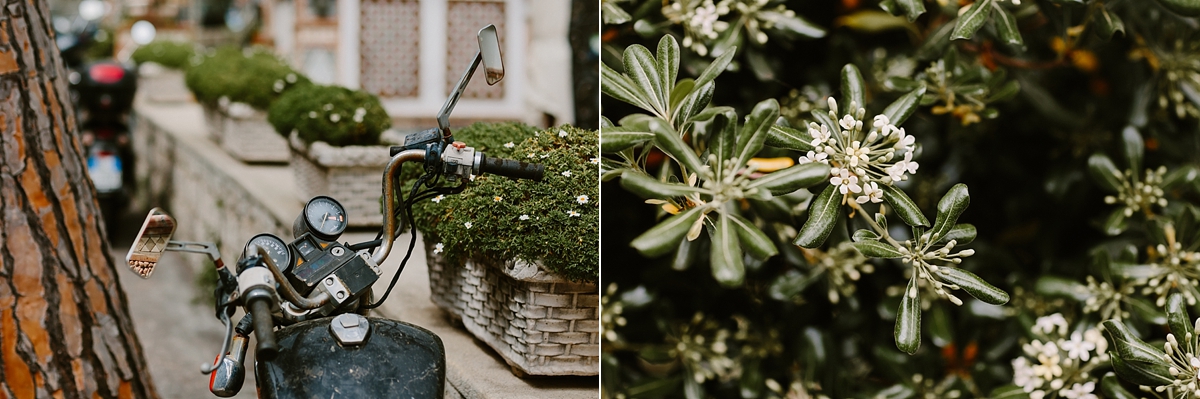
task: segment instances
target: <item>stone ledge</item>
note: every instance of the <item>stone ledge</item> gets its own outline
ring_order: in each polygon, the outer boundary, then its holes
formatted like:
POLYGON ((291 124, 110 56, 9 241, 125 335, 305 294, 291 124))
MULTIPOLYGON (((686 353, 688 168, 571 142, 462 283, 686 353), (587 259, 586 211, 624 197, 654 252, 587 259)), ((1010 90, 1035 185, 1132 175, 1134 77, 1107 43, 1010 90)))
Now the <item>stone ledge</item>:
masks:
MULTIPOLYGON (((179 223, 176 239, 219 242, 226 263, 235 261, 244 242, 255 234, 269 232, 288 239, 291 224, 304 205, 297 199, 296 188, 289 167, 270 165, 247 165, 233 159, 208 138, 200 106, 191 102, 155 103, 142 101, 134 106, 139 122, 133 139, 139 161, 136 166, 139 186, 138 206, 163 206, 175 215, 179 223)), ((595 377, 516 378, 507 364, 482 343, 478 341, 431 302, 423 244, 418 242, 411 259, 390 298, 377 312, 381 316, 414 323, 432 331, 441 338, 446 349, 448 398, 486 399, 515 398, 544 398, 589 399, 598 397, 599 380, 595 377)), ((407 234, 397 239, 396 248, 383 266, 385 273, 374 288, 377 293, 384 292, 402 257, 409 238, 407 234)), ((357 242, 373 239, 375 231, 353 231, 343 235, 342 241, 357 242)), ((183 257, 194 271, 205 266, 201 257, 183 257)))

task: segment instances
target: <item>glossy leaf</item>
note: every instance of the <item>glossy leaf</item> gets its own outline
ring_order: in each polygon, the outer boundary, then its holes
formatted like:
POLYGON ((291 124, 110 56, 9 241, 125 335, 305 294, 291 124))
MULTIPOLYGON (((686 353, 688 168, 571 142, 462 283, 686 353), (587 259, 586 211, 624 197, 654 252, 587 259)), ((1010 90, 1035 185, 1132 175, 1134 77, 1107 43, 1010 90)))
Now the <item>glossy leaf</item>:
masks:
POLYGON ((659 90, 663 95, 662 100, 665 108, 669 108, 670 100, 669 96, 676 83, 679 67, 680 51, 677 43, 674 37, 670 35, 664 35, 659 41, 656 53, 656 60, 660 85, 659 90))
POLYGON ((1006 292, 992 285, 973 273, 957 267, 947 266, 938 267, 937 273, 941 276, 944 281, 957 285, 963 290, 975 298, 987 303, 994 305, 1000 305, 1008 302, 1009 296, 1006 292))
POLYGON ((1175 292, 1168 296, 1165 310, 1167 314, 1167 323, 1172 333, 1177 337, 1183 337, 1193 332, 1193 321, 1188 313, 1187 307, 1180 292, 1175 292))
POLYGON ((741 285, 744 281, 745 269, 742 249, 739 245, 738 235, 731 216, 723 213, 718 217, 716 227, 713 231, 710 262, 714 278, 723 285, 729 287, 741 285))
POLYGON ((956 25, 957 19, 943 24, 926 37, 924 42, 917 49, 915 54, 918 59, 927 60, 938 58, 950 44, 950 39, 956 25))
POLYGON ((1056 297, 1064 297, 1071 298, 1077 301, 1083 301, 1092 295, 1085 285, 1076 281, 1056 276, 1043 275, 1039 277, 1035 284, 1035 292, 1045 296, 1056 297))
POLYGON ((943 197, 938 204, 937 219, 931 231, 931 236, 938 237, 945 236, 954 227, 957 220, 963 211, 968 207, 970 200, 967 185, 959 183, 952 187, 943 197))
POLYGON ((769 173, 747 185, 747 188, 763 188, 775 195, 781 195, 789 193, 818 184, 827 180, 829 176, 830 166, 821 162, 795 165, 775 172, 769 173))
POLYGON ((701 252, 702 247, 700 239, 692 241, 686 240, 679 240, 679 245, 676 249, 671 264, 672 269, 679 271, 687 270, 691 265, 695 263, 701 252))
POLYGON ((601 14, 603 23, 615 25, 627 22, 631 19, 631 16, 618 5, 614 2, 601 2, 601 14))
POLYGON ((673 122, 678 125, 689 120, 709 105, 715 90, 715 83, 710 82, 704 86, 694 90, 680 101, 677 108, 672 111, 673 122))
POLYGON ((764 9, 757 14, 758 18, 764 21, 772 23, 775 29, 791 32, 809 38, 819 38, 824 37, 826 33, 825 29, 792 13, 791 15, 764 9))
POLYGON ((1110 158, 1102 154, 1094 154, 1088 158, 1088 164, 1089 172, 1095 182, 1103 189, 1109 192, 1117 193, 1122 185, 1122 178, 1118 176, 1122 174, 1110 158))
POLYGON ((685 196, 696 192, 697 188, 685 184, 664 182, 642 172, 634 171, 627 171, 622 174, 620 183, 623 188, 643 198, 650 199, 668 198, 673 197, 685 196))
POLYGON ((920 346, 921 338, 920 324, 921 316, 919 293, 916 282, 917 278, 912 276, 901 298, 900 305, 898 309, 894 333, 897 348, 910 355, 915 353, 920 346))
POLYGON ((1142 164, 1145 144, 1141 135, 1134 126, 1127 126, 1122 132, 1122 137, 1124 153, 1128 167, 1134 174, 1135 179, 1141 173, 1142 169, 1142 164))
POLYGON ((1168 321, 1166 313, 1153 303, 1145 298, 1137 297, 1130 297, 1122 299, 1130 305, 1130 313, 1141 319, 1153 324, 1158 325, 1166 324, 1168 321))
POLYGON ((1139 338, 1123 323, 1113 320, 1105 320, 1103 324, 1103 331, 1107 338, 1112 352, 1110 352, 1114 368, 1121 377, 1136 384, 1157 386, 1169 384, 1172 380, 1168 371, 1168 366, 1163 358, 1164 353, 1157 348, 1146 343, 1139 338))
POLYGON ((771 127, 764 143, 765 145, 773 147, 793 150, 801 152, 806 152, 814 149, 811 143, 813 139, 806 130, 796 129, 776 124, 771 127))
POLYGON ((727 69, 732 59, 736 52, 736 48, 733 48, 728 51, 715 58, 695 80, 695 86, 702 86, 712 81, 723 72, 727 69))
POLYGON ((910 22, 914 21, 922 14, 926 11, 923 0, 896 0, 896 2, 900 8, 904 10, 910 22))
POLYGON ((884 200, 888 203, 899 217, 907 224, 911 226, 929 226, 929 222, 915 203, 907 195, 903 190, 890 185, 881 185, 884 200))
POLYGON ((731 224, 736 230, 738 238, 743 248, 747 253, 756 258, 761 260, 765 260, 777 254, 778 250, 775 245, 767 235, 760 229, 748 220, 737 215, 733 214, 728 214, 731 224))
POLYGON ((715 115, 707 127, 708 133, 710 135, 709 144, 709 153, 715 155, 718 163, 715 172, 720 173, 724 172, 723 166, 725 161, 736 158, 737 148, 737 114, 731 110, 729 111, 715 115))
POLYGON ((631 245, 644 255, 648 257, 657 257, 670 252, 682 241, 695 222, 703 215, 702 208, 696 207, 670 217, 644 232, 632 241, 631 245))
POLYGON ((1001 40, 1007 44, 1020 48, 1024 48, 1024 43, 1021 35, 1016 17, 1011 13, 997 3, 993 2, 995 17, 993 20, 994 25, 1001 40))
POLYGON ((1091 20, 1098 36, 1105 40, 1110 40, 1118 32, 1124 35, 1125 29, 1123 21, 1117 14, 1110 11, 1102 5, 1097 6, 1097 11, 1091 20))
POLYGON ((1190 17, 1200 16, 1200 0, 1158 0, 1158 2, 1166 8, 1177 14, 1190 17))
POLYGON ((828 185, 819 196, 812 201, 808 209, 808 219, 800 230, 793 244, 806 248, 815 248, 821 246, 829 236, 842 214, 842 207, 840 203, 842 198, 836 186, 828 185))
POLYGON ((899 251, 889 243, 873 240, 852 242, 852 244, 857 250, 865 256, 875 258, 899 258, 903 256, 899 251))
POLYGON ((768 294, 774 299, 782 301, 788 301, 800 293, 811 284, 819 280, 816 276, 807 275, 797 270, 793 269, 783 275, 775 279, 768 288, 768 294))
POLYGON ((1120 208, 1113 210, 1105 220, 1102 229, 1105 234, 1112 236, 1120 235, 1127 227, 1127 218, 1125 215, 1125 208, 1121 206, 1120 208))
POLYGON ((892 15, 899 15, 902 11, 897 4, 896 5, 897 0, 881 0, 879 3, 880 8, 892 15))
POLYGON ((1101 378, 1100 390, 1105 398, 1114 399, 1138 399, 1140 396, 1135 395, 1124 388, 1121 383, 1116 374, 1112 372, 1108 372, 1101 378))
POLYGON ((965 12, 961 13, 958 19, 950 38, 953 40, 962 39, 971 39, 988 18, 993 9, 992 5, 995 0, 979 0, 972 4, 965 12))
POLYGON ((1014 384, 1003 385, 992 390, 988 397, 991 399, 1029 399, 1029 394, 1025 392, 1023 388, 1014 384))
POLYGON ((943 245, 951 240, 955 241, 957 245, 963 245, 968 244, 974 240, 977 235, 977 230, 973 224, 956 224, 950 231, 937 241, 936 245, 943 245))
POLYGON ((852 234, 852 240, 856 242, 867 241, 875 241, 881 238, 878 234, 873 231, 865 229, 859 229, 852 234))
POLYGON ((653 139, 654 135, 653 133, 641 131, 631 131, 624 128, 617 127, 603 129, 600 139, 600 149, 602 153, 609 154, 618 152, 635 146, 653 139))
POLYGON ((1160 186, 1165 190, 1169 190, 1181 185, 1187 184, 1195 181, 1199 174, 1196 167, 1191 165, 1185 165, 1168 173, 1164 176, 1163 181, 1160 186))
POLYGON ((921 96, 926 92, 926 88, 922 85, 897 99, 885 108, 883 115, 887 116, 890 123, 894 125, 899 126, 911 116, 918 109, 921 96))
POLYGON ((850 107, 852 103, 859 107, 865 107, 865 84, 861 73, 855 65, 851 64, 846 64, 841 71, 841 90, 842 96, 838 106, 840 115, 855 112, 850 107))
POLYGON ((987 99, 987 102, 996 102, 1005 101, 1014 98, 1020 91, 1021 86, 1019 81, 1015 80, 1012 80, 1005 83, 998 88, 992 90, 987 99))
POLYGON ((651 123, 650 127, 655 136, 653 141, 656 146, 669 156, 688 169, 688 172, 698 172, 702 170, 704 165, 691 147, 686 143, 682 139, 669 125, 656 121, 651 123))
POLYGON ((769 99, 758 103, 747 118, 738 135, 737 145, 740 150, 737 160, 738 164, 743 164, 761 150, 772 126, 779 115, 779 106, 775 99, 769 99))
POLYGON ((630 104, 647 111, 654 112, 653 105, 646 100, 646 95, 642 93, 633 83, 629 78, 617 72, 605 64, 601 63, 601 69, 602 79, 604 83, 601 88, 603 93, 623 102, 630 104))
POLYGON ((623 60, 625 72, 634 87, 653 108, 654 112, 661 115, 665 115, 668 102, 661 77, 658 72, 658 63, 648 49, 640 45, 631 45, 625 49, 623 60))

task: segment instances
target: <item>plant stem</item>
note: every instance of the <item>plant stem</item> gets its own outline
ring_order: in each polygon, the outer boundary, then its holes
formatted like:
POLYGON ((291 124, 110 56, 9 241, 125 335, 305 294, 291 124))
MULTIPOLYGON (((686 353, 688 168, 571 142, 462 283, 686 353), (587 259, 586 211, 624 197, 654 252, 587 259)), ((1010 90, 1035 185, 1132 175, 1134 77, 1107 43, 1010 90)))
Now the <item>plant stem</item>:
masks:
POLYGON ((887 231, 874 221, 872 217, 866 216, 867 212, 862 208, 860 204, 852 200, 851 201, 847 201, 850 206, 859 212, 864 215, 864 220, 866 220, 869 225, 891 244, 897 248, 904 248, 901 244, 896 241, 889 235, 887 231))

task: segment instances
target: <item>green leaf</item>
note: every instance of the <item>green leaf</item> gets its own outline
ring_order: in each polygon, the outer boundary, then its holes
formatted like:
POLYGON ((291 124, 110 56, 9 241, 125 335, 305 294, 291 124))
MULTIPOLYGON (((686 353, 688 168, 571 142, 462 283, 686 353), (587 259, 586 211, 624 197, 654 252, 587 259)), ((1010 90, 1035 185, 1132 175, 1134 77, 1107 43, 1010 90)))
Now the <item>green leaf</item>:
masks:
POLYGON ((672 35, 664 35, 659 41, 656 53, 660 90, 663 95, 663 104, 668 106, 663 108, 669 108, 670 100, 669 96, 676 83, 679 67, 680 50, 676 41, 672 35))
POLYGON ((617 72, 605 64, 601 63, 602 81, 605 83, 602 86, 602 92, 620 101, 630 104, 647 111, 654 112, 654 108, 649 101, 646 94, 640 92, 633 84, 629 78, 617 72))
POLYGON ((1139 297, 1128 297, 1123 299, 1126 303, 1130 304, 1131 313, 1144 320, 1152 324, 1159 325, 1166 324, 1168 320, 1166 314, 1159 309, 1155 304, 1146 299, 1139 297))
POLYGON ((1023 388, 1014 384, 1003 385, 992 390, 988 397, 992 399, 1029 399, 1029 394, 1024 391, 1023 388))
POLYGON ((1107 338, 1111 349, 1110 356, 1115 370, 1122 378, 1135 384, 1156 386, 1170 384, 1173 379, 1169 375, 1168 366, 1164 359, 1165 353, 1139 339, 1124 323, 1113 320, 1102 321, 1103 331, 1107 338))
POLYGON ((771 126, 769 133, 764 143, 768 146, 804 152, 810 151, 814 149, 811 144, 812 138, 805 130, 796 129, 776 124, 771 126))
POLYGON ((1142 169, 1142 164, 1144 149, 1144 141, 1142 137, 1135 127, 1131 126, 1127 126, 1122 133, 1122 137, 1124 152, 1130 171, 1132 171, 1135 180, 1142 169))
POLYGON ((921 86, 900 97, 885 108, 883 115, 887 116, 890 123, 894 125, 899 126, 911 116, 915 112, 919 105, 919 100, 926 90, 923 84, 921 86))
POLYGON ((601 15, 604 24, 616 25, 628 22, 632 17, 618 5, 615 2, 601 1, 601 15))
POLYGON ((1125 30, 1123 22, 1117 14, 1111 12, 1101 4, 1096 5, 1097 12, 1091 20, 1098 36, 1105 40, 1110 40, 1118 31, 1124 36, 1125 30))
POLYGON ((745 268, 742 250, 739 244, 738 234, 732 218, 726 214, 720 214, 716 227, 713 232, 710 262, 714 278, 723 285, 729 287, 739 286, 744 282, 745 268))
POLYGON ((952 187, 943 197, 939 202, 938 207, 937 219, 932 229, 931 237, 937 237, 935 240, 939 239, 947 234, 954 227, 957 220, 963 211, 968 207, 970 200, 967 185, 960 183, 952 187))
POLYGON ((1024 44, 1015 15, 1007 11, 1005 8, 994 2, 993 6, 996 17, 992 20, 1001 40, 1008 44, 1019 48, 1023 48, 1024 44))
POLYGON ((774 299, 781 301, 789 301, 810 285, 819 280, 815 276, 807 275, 795 269, 792 269, 783 275, 775 279, 768 288, 768 294, 774 299))
POLYGON ((842 197, 836 186, 830 185, 824 189, 820 195, 811 202, 808 211, 808 219, 800 230, 793 244, 806 248, 815 248, 820 246, 824 243, 841 217, 842 213, 841 201, 842 197))
POLYGON ((747 188, 763 188, 775 195, 781 195, 789 193, 821 183, 828 179, 830 167, 823 163, 809 163, 796 165, 775 172, 769 173, 747 185, 747 188))
POLYGON ((625 128, 616 127, 603 129, 600 139, 600 149, 602 153, 609 154, 616 153, 654 139, 654 133, 639 131, 630 131, 625 128))
POLYGON ((1184 302, 1182 296, 1179 292, 1174 292, 1168 296, 1165 310, 1167 314, 1167 323, 1172 333, 1177 337, 1183 337, 1193 332, 1193 322, 1188 313, 1187 307, 1184 302))
POLYGON ((1160 186, 1165 190, 1170 190, 1181 184, 1191 183, 1195 180, 1198 174, 1197 167, 1190 165, 1185 165, 1166 174, 1160 186))
POLYGON ((964 245, 970 243, 976 238, 977 232, 976 228, 971 224, 967 224, 957 224, 946 234, 936 242, 936 245, 943 245, 951 240, 955 241, 957 245, 964 245))
POLYGON ((744 250, 752 256, 760 260, 765 260, 778 254, 778 250, 771 239, 760 229, 748 220, 740 216, 733 214, 726 215, 731 219, 731 225, 736 228, 737 236, 744 250))
POLYGON ((696 86, 702 86, 712 81, 723 72, 727 69, 732 59, 736 52, 736 47, 715 58, 703 72, 696 78, 695 83, 696 86))
POLYGON ((761 20, 772 23, 776 29, 794 33, 809 38, 819 38, 824 37, 826 33, 825 29, 793 14, 791 15, 773 11, 768 11, 764 10, 758 12, 757 16, 761 20))
POLYGON ((664 89, 663 77, 658 72, 658 63, 646 47, 637 44, 628 46, 624 53, 623 61, 626 74, 635 88, 643 95, 645 100, 652 106, 654 112, 665 117, 667 113, 668 98, 664 89))
POLYGON ((853 242, 852 245, 865 256, 875 258, 899 258, 903 256, 898 249, 894 247, 889 243, 872 240, 868 240, 864 241, 853 242))
POLYGON ((957 267, 947 266, 940 266, 936 272, 942 276, 944 281, 957 285, 962 289, 975 298, 987 303, 994 305, 1000 305, 1008 302, 1009 296, 1006 292, 992 285, 973 273, 957 267))
POLYGON ((693 91, 681 100, 677 108, 674 109, 672 115, 673 122, 679 125, 689 120, 700 112, 709 105, 715 90, 715 83, 709 81, 709 83, 693 91))
POLYGON ((960 14, 955 27, 950 37, 952 40, 965 39, 971 39, 984 23, 987 19, 993 9, 992 4, 995 0, 979 0, 972 4, 965 12, 960 14))
POLYGON ((915 54, 918 59, 925 60, 930 60, 938 58, 950 44, 950 37, 953 32, 956 25, 957 18, 942 25, 932 32, 918 48, 915 54))
POLYGON ((841 90, 842 96, 839 108, 840 114, 846 114, 855 112, 855 110, 850 108, 852 103, 857 107, 865 107, 865 85, 860 71, 854 64, 846 64, 841 71, 841 90))
POLYGON ((873 231, 865 229, 859 229, 852 234, 852 240, 856 242, 865 241, 872 241, 879 240, 881 237, 873 231))
POLYGON ((738 136, 737 146, 741 149, 736 161, 742 165, 761 150, 771 128, 779 115, 779 106, 775 99, 769 99, 758 103, 749 115, 738 136))
POLYGON ((916 285, 917 278, 915 274, 910 280, 905 291, 902 295, 894 330, 894 337, 898 349, 910 355, 915 353, 920 346, 921 338, 920 326, 921 314, 919 292, 916 285))
POLYGON ((664 255, 674 249, 686 235, 692 226, 703 215, 702 208, 695 207, 676 215, 672 216, 641 234, 631 242, 631 246, 647 257, 656 257, 664 255))
POLYGON ((907 224, 911 226, 929 226, 929 222, 918 207, 907 195, 903 190, 890 185, 881 185, 884 200, 893 208, 898 216, 907 224))
POLYGON ((932 306, 929 310, 929 325, 928 330, 932 339, 932 343, 937 347, 944 347, 954 341, 952 331, 951 321, 944 306, 932 306))
POLYGON ((879 3, 880 8, 892 15, 899 15, 902 10, 901 10, 897 4, 896 5, 897 0, 881 0, 879 3))
MULTIPOLYGON (((694 80, 689 78, 678 81, 670 91, 670 100, 669 107, 673 110, 677 110, 683 99, 694 92, 696 88, 694 85, 694 80)), ((687 120, 676 117, 674 119, 682 121, 687 120)), ((672 115, 676 115, 677 111, 673 111, 672 115)))
POLYGON ((650 128, 655 136, 653 141, 657 147, 680 164, 688 169, 689 173, 694 172, 698 173, 703 169, 704 165, 691 147, 682 140, 678 133, 668 124, 657 121, 651 121, 650 128))
POLYGON ((986 102, 995 102, 1006 101, 1016 96, 1020 91, 1020 83, 1016 80, 1012 80, 1007 82, 997 89, 993 89, 986 102))
POLYGON ((1111 399, 1136 399, 1140 397, 1130 392, 1123 387, 1117 377, 1117 375, 1112 372, 1108 372, 1102 377, 1100 387, 1104 397, 1111 399))
POLYGON ((1117 193, 1122 185, 1122 180, 1121 173, 1110 158, 1102 154, 1093 154, 1088 160, 1089 172, 1095 182, 1103 189, 1109 192, 1117 193))
POLYGON ((675 251, 671 264, 671 269, 679 271, 687 270, 691 265, 695 263, 697 258, 700 254, 702 247, 699 240, 690 241, 685 239, 679 241, 679 245, 675 251))
POLYGON ((1083 301, 1092 296, 1086 286, 1076 281, 1056 276, 1044 275, 1039 277, 1035 285, 1035 292, 1046 296, 1071 298, 1077 301, 1083 301))
POLYGON ((622 173, 620 183, 622 187, 642 198, 651 199, 657 199, 684 196, 694 193, 699 189, 685 184, 664 182, 643 172, 630 170, 622 173))
POLYGON ((715 155, 718 163, 715 172, 718 173, 724 173, 724 167, 720 167, 727 161, 736 158, 737 142, 737 114, 731 110, 730 111, 715 115, 707 128, 710 137, 709 142, 709 150, 711 154, 715 155))
POLYGON ((906 12, 909 21, 911 22, 915 21, 918 17, 926 11, 923 0, 896 0, 897 4, 906 12))
POLYGON ((1125 214, 1125 207, 1120 207, 1120 208, 1113 210, 1105 221, 1102 227, 1104 233, 1110 236, 1116 236, 1123 232, 1127 227, 1127 218, 1125 214))
POLYGON ((1166 8, 1177 14, 1190 17, 1200 16, 1200 0, 1158 0, 1158 2, 1166 8))

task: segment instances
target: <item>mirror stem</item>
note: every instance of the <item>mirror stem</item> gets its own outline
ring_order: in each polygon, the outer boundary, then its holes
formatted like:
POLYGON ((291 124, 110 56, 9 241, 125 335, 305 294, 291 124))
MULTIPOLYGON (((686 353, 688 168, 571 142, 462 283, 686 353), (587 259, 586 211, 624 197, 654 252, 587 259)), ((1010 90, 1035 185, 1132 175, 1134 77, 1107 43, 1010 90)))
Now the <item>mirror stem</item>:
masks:
POLYGON ((482 63, 482 53, 477 51, 477 53, 469 67, 458 83, 437 115, 437 120, 439 128, 442 132, 444 140, 448 142, 452 140, 452 134, 449 128, 448 117, 460 98, 477 68, 482 63))

